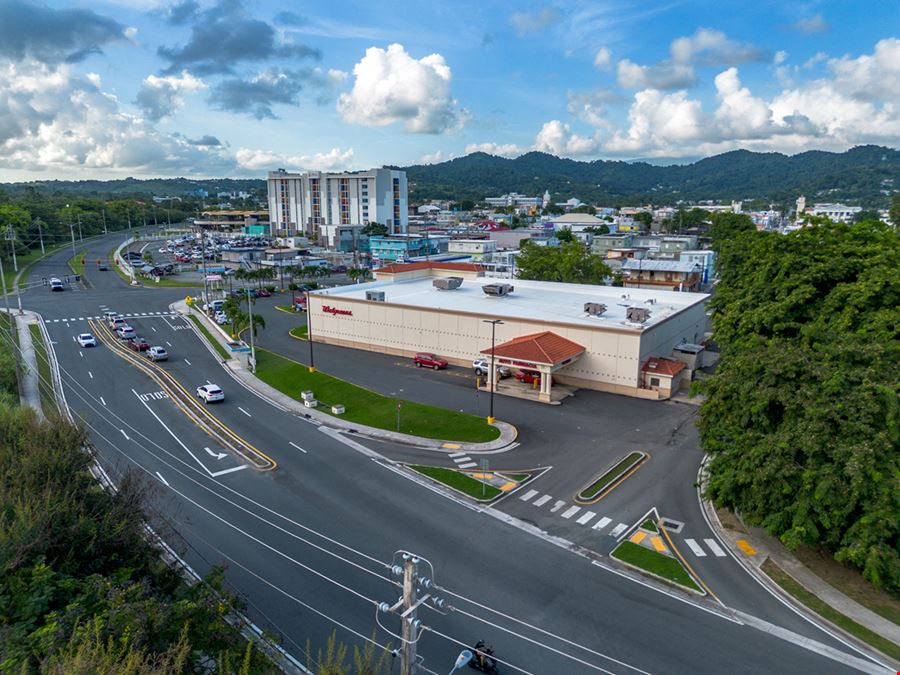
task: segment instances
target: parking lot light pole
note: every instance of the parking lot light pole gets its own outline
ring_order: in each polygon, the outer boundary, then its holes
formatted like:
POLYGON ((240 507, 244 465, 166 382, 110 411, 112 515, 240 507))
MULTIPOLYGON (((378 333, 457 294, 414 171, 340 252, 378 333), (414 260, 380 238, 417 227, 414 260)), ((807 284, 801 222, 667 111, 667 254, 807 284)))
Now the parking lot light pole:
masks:
POLYGON ((504 322, 498 319, 492 320, 482 320, 486 323, 490 323, 492 327, 491 332, 491 359, 489 376, 490 388, 490 409, 488 419, 487 417, 488 424, 493 424, 495 420, 494 415, 494 395, 496 387, 496 382, 497 376, 495 364, 495 348, 496 326, 504 322))
POLYGON ((309 346, 309 372, 311 373, 315 372, 313 348, 313 343, 311 325, 311 316, 310 293, 307 289, 306 294, 307 329, 307 339, 309 346))

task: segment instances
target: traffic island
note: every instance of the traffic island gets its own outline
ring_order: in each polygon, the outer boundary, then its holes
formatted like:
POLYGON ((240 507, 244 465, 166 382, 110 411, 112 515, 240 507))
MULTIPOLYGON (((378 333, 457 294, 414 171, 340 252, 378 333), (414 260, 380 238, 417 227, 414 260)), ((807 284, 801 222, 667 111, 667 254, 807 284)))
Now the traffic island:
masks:
POLYGON ((630 453, 600 474, 597 478, 580 490, 575 497, 575 502, 581 504, 594 504, 604 497, 631 475, 649 458, 649 454, 639 451, 635 451, 630 453))
POLYGON ((642 572, 667 582, 700 594, 705 594, 685 568, 671 553, 669 548, 658 535, 646 530, 641 526, 627 539, 621 542, 612 552, 612 557, 642 572))
POLYGON ((470 498, 482 503, 489 503, 512 488, 503 489, 506 484, 511 483, 514 488, 517 484, 513 481, 508 481, 499 474, 466 473, 455 469, 409 464, 407 467, 470 498))

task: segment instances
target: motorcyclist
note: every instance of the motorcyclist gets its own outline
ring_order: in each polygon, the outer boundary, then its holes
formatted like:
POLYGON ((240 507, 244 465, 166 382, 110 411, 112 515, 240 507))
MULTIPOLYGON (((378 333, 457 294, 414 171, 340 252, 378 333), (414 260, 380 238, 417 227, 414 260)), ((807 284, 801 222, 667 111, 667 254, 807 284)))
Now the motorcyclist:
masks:
POLYGON ((479 640, 474 647, 475 658, 478 668, 486 673, 489 665, 488 656, 492 651, 483 640, 479 640))

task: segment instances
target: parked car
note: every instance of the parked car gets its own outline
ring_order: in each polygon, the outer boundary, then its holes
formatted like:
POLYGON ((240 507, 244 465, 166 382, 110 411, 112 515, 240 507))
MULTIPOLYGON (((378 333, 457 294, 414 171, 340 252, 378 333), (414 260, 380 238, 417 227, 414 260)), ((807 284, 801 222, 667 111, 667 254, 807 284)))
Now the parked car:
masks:
POLYGON ((123 325, 117 329, 117 333, 120 339, 125 340, 133 340, 136 336, 135 331, 131 327, 127 325, 123 325))
POLYGON ((448 366, 448 362, 433 354, 427 353, 418 353, 412 358, 417 367, 428 367, 436 370, 445 368, 448 366))
POLYGON ((150 348, 149 344, 145 338, 139 336, 135 336, 129 343, 129 347, 134 350, 139 352, 144 351, 150 348))
MULTIPOLYGON (((490 359, 479 358, 473 361, 473 366, 475 374, 478 376, 486 377, 488 375, 490 366, 490 359)), ((499 378, 507 378, 511 376, 511 371, 507 366, 495 364, 496 371, 499 378)))
POLYGON ((215 314, 214 318, 215 322, 219 325, 223 325, 230 322, 229 318, 224 312, 220 311, 215 314))
POLYGON ((84 348, 91 347, 96 347, 97 345, 96 341, 94 337, 91 333, 82 333, 77 336, 77 341, 80 346, 84 348))
MULTIPOLYGON (((529 370, 523 370, 515 374, 515 379, 526 384, 532 384, 535 382, 540 382, 541 378, 541 373, 529 370)), ((551 377, 551 384, 553 381, 551 377)))
POLYGON ((224 400, 224 393, 221 388, 213 384, 206 384, 208 385, 203 385, 197 388, 197 396, 206 403, 209 403, 224 400))
POLYGON ((257 291, 258 295, 258 297, 271 297, 271 293, 266 289, 264 288, 257 291))
POLYGON ((153 346, 146 350, 146 356, 152 361, 163 361, 168 359, 168 353, 165 349, 160 346, 153 346))
POLYGON ((102 316, 104 321, 110 322, 114 318, 118 316, 117 312, 109 310, 103 312, 102 316))

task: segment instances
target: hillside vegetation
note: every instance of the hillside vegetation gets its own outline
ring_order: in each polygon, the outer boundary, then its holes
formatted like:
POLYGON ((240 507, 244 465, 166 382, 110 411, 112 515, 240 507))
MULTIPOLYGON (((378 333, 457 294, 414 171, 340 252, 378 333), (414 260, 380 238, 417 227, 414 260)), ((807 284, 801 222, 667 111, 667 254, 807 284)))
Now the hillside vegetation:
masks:
POLYGON ((860 569, 869 581, 896 594, 900 588, 900 418, 898 412, 900 345, 897 328, 900 312, 900 246, 897 235, 883 224, 870 222, 857 225, 818 224, 788 235, 742 230, 717 240, 721 279, 711 303, 714 336, 722 351, 716 374, 700 387, 707 397, 700 411, 701 444, 710 456, 708 493, 716 503, 736 509, 747 522, 763 526, 790 547, 802 544, 821 545, 839 560, 860 569))

